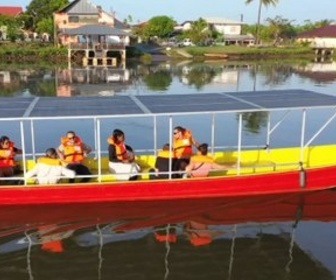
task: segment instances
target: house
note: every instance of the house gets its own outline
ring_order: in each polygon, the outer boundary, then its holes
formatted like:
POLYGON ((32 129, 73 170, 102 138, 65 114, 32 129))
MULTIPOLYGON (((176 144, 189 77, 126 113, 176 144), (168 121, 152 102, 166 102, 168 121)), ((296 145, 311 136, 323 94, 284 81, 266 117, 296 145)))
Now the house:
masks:
POLYGON ((74 0, 71 3, 54 13, 55 38, 54 39, 55 43, 59 45, 68 46, 69 52, 69 58, 83 59, 83 63, 96 65, 103 64, 116 64, 118 60, 126 60, 126 46, 128 46, 130 41, 130 34, 127 26, 115 18, 114 15, 103 10, 102 7, 93 4, 87 0, 74 0))
MULTIPOLYGON (((201 17, 207 24, 207 29, 214 30, 218 32, 223 35, 223 41, 222 43, 226 45, 231 44, 254 44, 255 40, 254 36, 250 35, 251 34, 243 35, 241 33, 241 27, 244 23, 240 21, 236 21, 223 18, 215 17, 201 17)), ((194 21, 185 21, 175 29, 181 31, 186 31, 191 29, 192 23, 194 21)))
POLYGON ((298 34, 296 38, 299 43, 304 43, 304 42, 308 43, 314 48, 332 48, 330 49, 336 48, 336 24, 331 24, 325 26, 306 31, 298 34))

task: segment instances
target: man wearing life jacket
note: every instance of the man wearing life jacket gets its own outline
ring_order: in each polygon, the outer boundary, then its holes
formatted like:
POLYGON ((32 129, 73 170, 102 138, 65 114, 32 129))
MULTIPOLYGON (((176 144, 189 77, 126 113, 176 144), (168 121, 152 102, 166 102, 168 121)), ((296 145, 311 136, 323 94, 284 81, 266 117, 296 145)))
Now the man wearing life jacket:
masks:
POLYGON ((0 139, 0 177, 10 177, 14 175, 16 170, 17 170, 17 164, 15 160, 15 155, 18 154, 22 154, 22 150, 16 147, 14 143, 12 142, 8 136, 2 136, 0 139))
MULTIPOLYGON (((71 170, 75 171, 76 175, 85 176, 90 176, 91 174, 90 170, 83 163, 83 162, 87 156, 91 151, 91 147, 82 142, 81 138, 76 135, 74 131, 68 131, 65 136, 61 137, 61 145, 58 147, 57 152, 60 159, 64 162, 66 167, 71 170)), ((81 178, 81 182, 87 182, 91 179, 89 177, 81 178)), ((69 183, 74 183, 75 179, 69 179, 69 183)))
POLYGON ((62 176, 70 178, 75 178, 76 172, 67 168, 62 165, 62 161, 57 157, 57 151, 53 148, 48 148, 45 153, 45 156, 39 158, 34 168, 26 173, 26 178, 30 178, 36 176, 38 180, 36 180, 38 184, 55 184, 59 182, 62 176))
POLYGON ((227 168, 227 166, 223 165, 217 164, 212 157, 207 155, 208 151, 208 144, 204 143, 198 146, 200 147, 198 148, 199 152, 198 154, 191 157, 189 165, 186 168, 186 174, 190 177, 207 177, 210 171, 211 170, 215 169, 219 170, 223 170, 227 168))
POLYGON ((133 150, 131 146, 125 144, 125 135, 123 131, 119 129, 115 129, 112 134, 107 140, 108 144, 109 162, 109 167, 110 171, 114 174, 117 180, 137 180, 140 168, 135 162, 135 155, 133 150))
POLYGON ((161 150, 159 150, 155 163, 155 168, 152 168, 148 171, 152 174, 149 175, 150 179, 168 179, 169 177, 169 173, 167 173, 173 169, 169 167, 171 162, 171 166, 174 166, 176 158, 169 159, 173 156, 173 152, 170 148, 170 147, 169 143, 165 143, 167 144, 164 144, 161 150), (164 174, 160 173, 164 171, 164 174))
POLYGON ((173 169, 175 171, 183 171, 190 161, 190 157, 192 156, 193 152, 192 148, 193 144, 197 149, 199 145, 199 144, 193 137, 191 131, 188 130, 180 126, 178 126, 174 128, 173 133, 173 146, 174 158, 176 158, 176 160, 173 169))

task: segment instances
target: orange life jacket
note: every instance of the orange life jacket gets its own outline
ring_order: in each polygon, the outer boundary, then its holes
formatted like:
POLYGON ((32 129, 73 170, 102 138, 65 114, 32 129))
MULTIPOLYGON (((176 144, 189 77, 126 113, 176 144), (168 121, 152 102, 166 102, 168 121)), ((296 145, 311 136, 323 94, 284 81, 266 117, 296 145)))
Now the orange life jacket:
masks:
POLYGON ((14 158, 15 154, 14 149, 14 143, 10 141, 9 144, 8 148, 4 149, 5 148, 0 148, 0 167, 11 167, 16 166, 16 164, 14 158))
POLYGON ((113 137, 108 137, 107 141, 108 143, 109 144, 114 145, 116 150, 116 153, 118 160, 122 160, 120 161, 126 160, 128 159, 128 155, 126 147, 124 143, 120 143, 118 144, 114 142, 113 137))
POLYGON ((191 131, 187 130, 186 130, 184 134, 182 135, 182 139, 174 139, 173 141, 173 145, 174 157, 180 158, 183 157, 190 157, 192 154, 192 136, 191 131))
POLYGON ((80 162, 84 160, 82 145, 82 141, 81 141, 80 137, 76 136, 75 135, 74 144, 69 144, 69 141, 67 137, 65 136, 61 138, 61 143, 63 146, 63 151, 64 159, 65 161, 70 163, 73 162, 80 162))

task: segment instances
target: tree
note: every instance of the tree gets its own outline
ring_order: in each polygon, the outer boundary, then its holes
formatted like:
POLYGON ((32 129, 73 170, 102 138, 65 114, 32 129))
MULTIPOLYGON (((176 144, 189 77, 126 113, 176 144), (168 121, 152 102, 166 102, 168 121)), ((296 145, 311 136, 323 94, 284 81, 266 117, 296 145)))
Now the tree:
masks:
POLYGON ((156 36, 159 38, 166 38, 173 33, 174 29, 174 25, 175 23, 173 19, 167 16, 157 16, 150 19, 147 24, 144 28, 144 32, 147 38, 148 37, 152 37, 156 36))
MULTIPOLYGON (((267 6, 271 5, 276 6, 279 0, 259 0, 258 14, 258 18, 256 28, 256 43, 258 44, 260 40, 259 39, 259 28, 261 19, 261 15, 262 5, 267 6)), ((255 0, 245 0, 245 3, 248 4, 252 3, 255 0)))
MULTIPOLYGON (((37 30, 39 24, 41 21, 45 22, 41 25, 45 25, 46 22, 53 23, 53 13, 58 10, 65 6, 69 3, 68 0, 32 0, 28 6, 26 12, 27 17, 27 21, 25 23, 27 29, 36 30, 37 30)), ((47 29, 53 30, 53 28, 48 27, 47 29)))
POLYGON ((191 29, 186 32, 186 35, 190 38, 193 43, 197 44, 203 41, 208 37, 210 36, 211 31, 207 30, 207 23, 204 19, 200 18, 196 21, 192 22, 191 27, 191 29))
POLYGON ((6 15, 0 15, 0 26, 1 34, 0 39, 4 39, 5 35, 3 34, 6 34, 6 38, 10 39, 11 41, 15 41, 19 36, 20 21, 15 17, 10 16, 6 15))
POLYGON ((270 34, 273 40, 273 45, 276 45, 275 46, 279 43, 280 43, 285 39, 290 39, 295 36, 295 30, 290 21, 281 17, 282 16, 277 16, 273 19, 269 18, 268 17, 266 21, 269 23, 269 28, 270 34))

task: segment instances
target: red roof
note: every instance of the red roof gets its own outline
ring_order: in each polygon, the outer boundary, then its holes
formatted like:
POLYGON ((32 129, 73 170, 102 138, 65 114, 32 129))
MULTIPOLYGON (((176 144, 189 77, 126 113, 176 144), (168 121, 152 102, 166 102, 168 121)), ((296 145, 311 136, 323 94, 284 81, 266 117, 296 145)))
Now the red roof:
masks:
POLYGON ((5 15, 13 16, 17 16, 19 14, 23 12, 23 11, 22 7, 16 6, 0 6, 0 14, 5 15))
POLYGON ((324 37, 336 37, 336 25, 328 25, 321 27, 306 31, 298 34, 297 37, 300 38, 305 38, 324 37))

